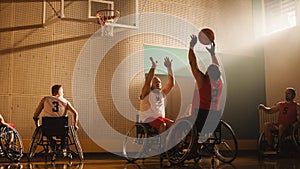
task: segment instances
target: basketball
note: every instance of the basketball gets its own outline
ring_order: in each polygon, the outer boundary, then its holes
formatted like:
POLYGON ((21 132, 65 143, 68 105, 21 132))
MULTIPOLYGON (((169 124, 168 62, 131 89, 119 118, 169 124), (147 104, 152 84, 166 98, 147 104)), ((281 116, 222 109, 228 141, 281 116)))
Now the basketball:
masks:
POLYGON ((214 33, 211 29, 207 28, 205 28, 201 30, 198 35, 198 38, 201 44, 206 45, 207 45, 211 44, 214 40, 215 36, 214 38, 214 33))

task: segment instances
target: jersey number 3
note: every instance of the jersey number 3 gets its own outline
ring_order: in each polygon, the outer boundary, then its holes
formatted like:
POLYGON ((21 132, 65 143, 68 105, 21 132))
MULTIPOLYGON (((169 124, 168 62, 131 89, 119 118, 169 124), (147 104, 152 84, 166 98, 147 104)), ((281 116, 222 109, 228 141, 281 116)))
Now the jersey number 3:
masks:
POLYGON ((55 112, 59 112, 59 103, 55 101, 53 101, 52 104, 53 106, 52 111, 55 112))

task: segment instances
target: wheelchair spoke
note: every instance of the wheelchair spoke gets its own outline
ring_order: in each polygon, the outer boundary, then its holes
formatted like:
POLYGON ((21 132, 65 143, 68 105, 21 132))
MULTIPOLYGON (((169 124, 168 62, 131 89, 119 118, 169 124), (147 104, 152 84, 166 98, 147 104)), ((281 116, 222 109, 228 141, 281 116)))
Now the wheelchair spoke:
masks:
POLYGON ((293 140, 297 148, 300 149, 300 127, 298 124, 293 130, 293 140))
POLYGON ((231 162, 236 158, 237 154, 237 141, 235 135, 233 131, 229 125, 223 121, 220 122, 221 127, 220 134, 220 142, 218 142, 215 146, 215 152, 218 159, 223 162, 227 162, 227 163, 231 162))
POLYGON ((176 122, 171 128, 167 137, 167 141, 166 143, 169 150, 167 152, 167 157, 169 161, 173 164, 179 164, 184 162, 187 158, 190 152, 194 146, 195 144, 196 132, 195 128, 192 128, 193 126, 190 122, 186 120, 176 122))
POLYGON ((3 152, 6 156, 9 159, 13 162, 17 162, 20 160, 23 155, 23 145, 21 137, 18 132, 14 128, 2 127, 1 134, 1 147, 3 152))
POLYGON ((132 162, 140 158, 143 158, 143 156, 149 148, 149 146, 147 142, 148 133, 145 127, 146 126, 144 126, 140 124, 135 124, 135 125, 131 127, 123 141, 123 154, 126 159, 130 162, 132 162))
POLYGON ((73 126, 70 127, 71 131, 71 135, 73 139, 75 146, 75 150, 76 148, 77 154, 78 156, 80 161, 82 161, 84 158, 82 149, 79 141, 78 136, 73 126))
POLYGON ((42 138, 42 129, 43 128, 40 127, 36 128, 32 137, 32 139, 29 150, 28 151, 28 156, 29 160, 34 157, 35 153, 36 153, 36 149, 38 145, 39 141, 40 142, 42 138))
POLYGON ((30 160, 36 155, 41 154, 45 156, 45 160, 49 159, 49 155, 51 155, 50 159, 54 162, 59 155, 64 158, 68 157, 69 160, 72 160, 74 155, 78 156, 79 160, 82 161, 84 157, 83 156, 83 152, 76 132, 74 126, 68 126, 68 117, 62 116, 64 117, 42 117, 42 121, 43 119, 42 126, 37 127, 32 137, 32 139, 28 153, 28 160, 30 160), (40 152, 36 152, 38 146, 42 147, 40 152), (75 148, 76 152, 73 151, 75 148))

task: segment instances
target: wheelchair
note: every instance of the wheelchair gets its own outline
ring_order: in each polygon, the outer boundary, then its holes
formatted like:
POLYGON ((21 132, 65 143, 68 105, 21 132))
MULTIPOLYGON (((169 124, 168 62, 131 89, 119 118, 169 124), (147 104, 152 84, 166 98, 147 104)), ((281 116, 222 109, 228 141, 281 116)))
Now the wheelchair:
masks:
POLYGON ((19 162, 23 155, 23 145, 21 137, 17 130, 13 128, 5 126, 0 126, 0 155, 4 157, 6 157, 12 162, 19 162))
POLYGON ((186 119, 181 119, 174 124, 170 129, 169 133, 167 137, 167 146, 169 150, 165 153, 170 163, 174 165, 182 165, 187 160, 193 160, 197 165, 202 156, 212 157, 211 162, 213 166, 214 164, 215 157, 222 162, 226 163, 230 163, 236 158, 238 149, 237 140, 235 134, 233 130, 229 124, 222 120, 218 124, 218 125, 213 133, 202 133, 210 135, 202 141, 198 133, 197 128, 190 120, 186 119))
POLYGON ((150 157, 155 156, 159 154, 160 156, 160 164, 162 164, 163 158, 161 154, 162 147, 161 144, 161 137, 159 134, 158 130, 149 125, 148 123, 136 122, 130 129, 127 133, 126 136, 123 141, 123 155, 126 159, 130 163, 134 162, 139 159, 145 160, 145 157, 150 157))
POLYGON ((42 117, 42 125, 36 128, 33 134, 32 139, 28 153, 28 160, 31 161, 36 155, 44 154, 46 161, 48 156, 52 155, 51 161, 55 161, 57 156, 69 157, 69 161, 73 159, 73 155, 77 156, 81 162, 84 158, 82 149, 76 132, 74 126, 68 126, 68 117, 42 117), (50 154, 50 148, 54 151, 50 154), (38 146, 41 147, 39 152, 38 146))
POLYGON ((278 130, 271 132, 272 140, 273 143, 272 148, 273 148, 272 151, 268 150, 268 144, 265 137, 265 133, 263 131, 260 135, 258 141, 258 145, 259 157, 262 158, 272 155, 278 155, 280 151, 281 153, 282 151, 282 147, 289 145, 293 146, 288 150, 286 148, 285 151, 294 150, 299 150, 300 148, 300 125, 295 125, 295 127, 291 126, 286 129, 283 134, 281 138, 279 138, 278 134, 278 130))

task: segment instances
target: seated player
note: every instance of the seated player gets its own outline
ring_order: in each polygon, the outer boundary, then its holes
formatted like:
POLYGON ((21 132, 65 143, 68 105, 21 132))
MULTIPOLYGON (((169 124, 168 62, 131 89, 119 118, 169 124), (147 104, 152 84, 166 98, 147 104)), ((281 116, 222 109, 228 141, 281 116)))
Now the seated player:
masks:
POLYGON ((287 129, 297 124, 297 116, 300 117, 300 106, 294 99, 296 95, 296 91, 294 88, 288 87, 285 91, 285 100, 279 102, 275 105, 271 107, 268 107, 262 104, 258 105, 258 109, 270 114, 278 112, 278 118, 277 123, 266 122, 264 125, 264 131, 266 140, 268 144, 267 150, 274 150, 273 144, 272 140, 273 140, 272 136, 272 132, 277 131, 278 131, 279 143, 279 149, 281 144, 281 139, 287 129))

